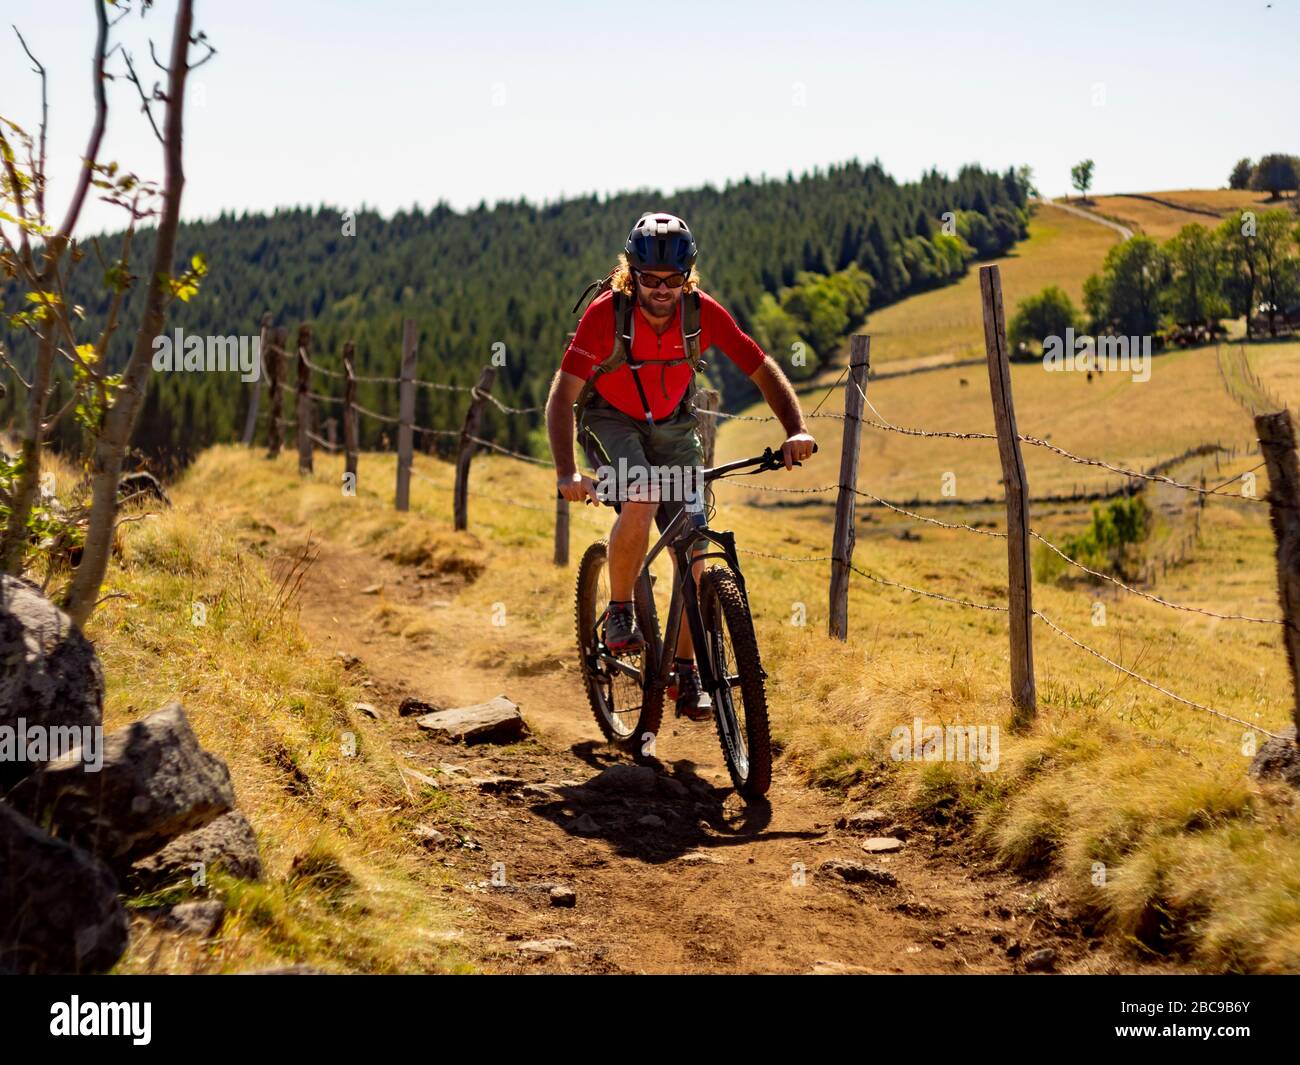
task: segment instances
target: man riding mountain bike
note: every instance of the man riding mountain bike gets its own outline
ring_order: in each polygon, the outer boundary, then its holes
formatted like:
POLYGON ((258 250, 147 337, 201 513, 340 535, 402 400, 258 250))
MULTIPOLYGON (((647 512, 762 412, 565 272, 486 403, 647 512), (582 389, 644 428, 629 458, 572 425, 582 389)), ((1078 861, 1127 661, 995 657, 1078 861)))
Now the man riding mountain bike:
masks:
MULTIPOLYGON (((699 354, 715 345, 756 384, 787 434, 781 453, 786 470, 813 453, 815 445, 790 382, 779 367, 736 323, 723 306, 699 289, 696 243, 684 220, 666 213, 647 213, 636 222, 614 269, 583 315, 553 381, 547 403, 547 427, 561 495, 569 501, 601 502, 595 482, 577 472, 573 447, 575 425, 588 460, 607 486, 607 471, 618 471, 611 500, 618 514, 608 540, 611 595, 604 644, 614 654, 638 654, 644 643, 633 610, 633 586, 646 557, 652 520, 663 530, 683 506, 700 507, 698 494, 661 501, 652 467, 682 471, 675 484, 699 484, 691 475, 703 466, 703 448, 693 403, 694 375, 702 366, 699 354)), ((675 713, 695 721, 708 720, 713 709, 708 695, 702 691, 689 626, 682 625, 675 652, 675 713)), ((697 584, 704 566, 698 561, 691 569, 697 584)))

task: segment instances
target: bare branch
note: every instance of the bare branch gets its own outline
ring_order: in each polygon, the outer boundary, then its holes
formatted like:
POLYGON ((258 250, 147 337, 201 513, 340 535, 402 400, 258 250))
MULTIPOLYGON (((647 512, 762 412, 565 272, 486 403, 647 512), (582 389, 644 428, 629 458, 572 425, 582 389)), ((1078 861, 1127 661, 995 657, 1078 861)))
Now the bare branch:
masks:
POLYGON ((196 62, 190 64, 189 69, 191 72, 201 66, 215 56, 217 51, 206 38, 206 34, 201 31, 191 39, 191 43, 202 46, 207 49, 207 54, 196 62))
POLYGON ((157 84, 155 84, 153 97, 147 95, 136 72, 129 53, 124 48, 122 52, 127 69, 127 77, 136 88, 142 102, 142 111, 146 114, 155 136, 161 145, 165 143, 162 135, 151 111, 151 104, 153 100, 159 98, 159 92, 157 84))
POLYGON ((62 419, 65 414, 75 406, 79 398, 75 389, 69 401, 62 408, 52 415, 46 418, 43 423, 43 432, 47 433, 62 419))
POLYGON ((21 33, 16 26, 12 27, 28 57, 34 63, 34 71, 39 74, 41 81, 41 98, 42 104, 39 140, 39 154, 38 165, 34 166, 33 178, 36 185, 35 200, 38 219, 44 223, 45 213, 44 201, 46 178, 46 149, 48 116, 47 75, 46 69, 32 53, 21 33))
POLYGON ((61 253, 79 218, 97 161, 106 126, 108 105, 105 87, 105 68, 108 34, 108 23, 103 0, 96 0, 95 8, 98 27, 93 66, 93 86, 95 101, 95 118, 80 174, 64 220, 56 235, 47 247, 47 261, 51 250, 56 256, 61 253))
POLYGON ((26 389, 30 390, 31 385, 21 374, 3 349, 0 349, 0 361, 17 379, 26 389))
POLYGON ((154 47, 154 43, 151 37, 148 43, 150 55, 153 62, 158 69, 165 74, 169 73, 168 69, 157 57, 154 47))
MULTIPOLYGON (((120 598, 130 600, 131 596, 127 593, 123 592, 110 592, 98 599, 95 604, 96 607, 105 602, 114 599, 120 598)), ((137 520, 135 519, 123 519, 126 520, 137 520)))

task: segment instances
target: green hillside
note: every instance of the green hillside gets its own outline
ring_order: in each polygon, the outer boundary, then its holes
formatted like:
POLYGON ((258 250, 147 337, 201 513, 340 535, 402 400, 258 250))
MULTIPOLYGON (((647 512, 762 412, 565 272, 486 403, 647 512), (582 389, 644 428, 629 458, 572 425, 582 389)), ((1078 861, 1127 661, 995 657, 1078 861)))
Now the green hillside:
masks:
MULTIPOLYGON (((718 189, 707 186, 667 196, 648 190, 545 204, 508 202, 457 213, 444 205, 402 211, 387 219, 365 209, 349 218, 338 207, 300 208, 262 214, 229 215, 181 227, 178 262, 202 252, 209 271, 194 299, 174 305, 167 327, 203 335, 256 335, 264 310, 292 331, 303 321, 313 322, 320 360, 336 366, 343 341, 355 340, 359 374, 396 374, 402 318, 414 317, 420 326, 418 375, 424 379, 469 384, 499 344, 505 344, 506 364, 498 374, 496 394, 518 407, 541 403, 575 320, 571 305, 589 281, 608 272, 632 221, 645 209, 666 209, 686 217, 700 240, 702 282, 762 341, 783 339, 757 321, 766 297, 770 318, 784 289, 856 265, 853 276, 874 308, 962 275, 972 257, 1000 254, 1025 235, 1027 202, 1024 178, 967 167, 953 179, 932 171, 917 183, 898 184, 878 165, 853 162, 783 180, 743 181, 718 189), (946 212, 953 213, 956 235, 942 232, 946 212)), ((251 388, 230 373, 156 375, 134 439, 143 451, 183 462, 210 443, 237 438, 251 388)), ((92 325, 109 304, 98 257, 88 251, 74 272, 73 287, 92 325)), ((416 421, 428 425, 458 424, 461 404, 455 394, 420 390, 416 421)), ((807 374, 832 355, 839 321, 804 329, 814 357, 807 374)), ((513 447, 525 447, 532 425, 525 419, 496 422, 489 417, 485 433, 513 447)), ((110 350, 110 361, 124 361, 142 286, 137 285, 110 350)), ((743 400, 749 383, 717 359, 713 373, 729 405, 743 400)), ((358 399, 373 410, 396 411, 395 387, 363 386, 358 399)), ((70 419, 61 424, 55 440, 65 448, 78 442, 70 419)), ((383 426, 363 422, 363 444, 378 447, 383 426)), ((136 269, 149 259, 149 233, 137 238, 136 269)), ((24 293, 11 286, 3 298, 9 310, 21 304, 24 293)), ((23 362, 25 334, 11 332, 8 339, 23 362)), ((14 417, 13 395, 0 406, 0 419, 14 417)))

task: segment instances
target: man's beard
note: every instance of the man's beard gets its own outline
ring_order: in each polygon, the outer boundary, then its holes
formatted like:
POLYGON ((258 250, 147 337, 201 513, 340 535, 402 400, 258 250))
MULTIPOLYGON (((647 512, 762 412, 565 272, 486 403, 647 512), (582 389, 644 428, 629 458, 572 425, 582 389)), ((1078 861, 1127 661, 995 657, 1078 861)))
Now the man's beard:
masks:
POLYGON ((652 294, 647 294, 638 287, 638 301, 644 313, 651 317, 660 317, 671 316, 675 311, 680 295, 672 300, 660 302, 655 301, 652 294))

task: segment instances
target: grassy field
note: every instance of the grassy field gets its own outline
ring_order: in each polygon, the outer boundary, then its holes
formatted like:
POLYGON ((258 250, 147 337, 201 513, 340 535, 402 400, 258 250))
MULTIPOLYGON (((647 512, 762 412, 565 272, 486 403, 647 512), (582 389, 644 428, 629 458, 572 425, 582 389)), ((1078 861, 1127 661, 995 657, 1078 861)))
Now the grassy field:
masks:
MULTIPOLYGON (((1051 878, 1138 951, 1176 948, 1210 969, 1281 971, 1300 969, 1300 818, 1289 796, 1247 782, 1242 727, 1173 703, 1037 626, 1036 663, 1041 705, 1038 721, 1024 732, 1010 733, 1003 618, 853 579, 850 639, 842 645, 825 637, 828 566, 748 556, 745 563, 770 681, 776 732, 786 770, 854 800, 901 801, 939 819, 963 819, 1007 864, 1032 878, 1051 878), (890 730, 919 716, 928 723, 995 724, 1002 728, 1001 769, 988 775, 968 765, 897 763, 888 758, 890 730), (1106 867, 1105 884, 1094 884, 1097 861, 1106 867)), ((1088 587, 1038 586, 1035 605, 1064 629, 1161 684, 1272 731, 1287 724, 1291 686, 1276 626, 1223 622, 1088 587), (1106 625, 1092 625, 1097 601, 1106 605, 1106 625)), ((531 649, 569 647, 572 573, 549 565, 552 515, 492 501, 510 498, 535 504, 551 497, 550 474, 496 455, 476 459, 470 526, 487 569, 460 594, 486 616, 497 602, 528 625, 531 649)), ((1273 615, 1271 536, 1263 512, 1216 500, 1206 509, 1197 554, 1159 583, 1159 595, 1211 609, 1273 615)), ((1004 594, 1005 556, 1001 542, 956 531, 922 528, 920 542, 895 540, 893 521, 865 527, 854 559, 861 568, 914 586, 996 604, 1004 594)), ((734 503, 723 493, 720 525, 736 530, 745 549, 796 558, 827 554, 830 524, 823 512, 765 510, 734 503)), ((311 508, 314 520, 331 523, 335 460, 326 459, 300 502, 289 463, 246 484, 240 471, 248 460, 234 448, 204 457, 187 491, 207 496, 280 483, 275 508, 311 508)), ((450 503, 446 489, 416 480, 409 536, 446 536, 450 503)), ((391 514, 376 496, 373 515, 349 524, 357 544, 375 536, 391 514)), ((601 532, 602 520, 580 510, 574 550, 601 532)), ((497 636, 465 632, 500 669, 509 668, 510 656, 489 648, 497 636)), ((451 483, 450 466, 422 457, 417 467, 440 486, 451 483)), ((724 430, 723 455, 742 452, 724 430)))
MULTIPOLYGON (((1049 372, 1036 362, 1013 364, 1012 381, 1019 430, 1086 457, 1097 457, 1119 466, 1141 469, 1197 444, 1220 442, 1243 450, 1253 439, 1251 418, 1225 396, 1212 346, 1158 354, 1151 359, 1149 381, 1136 381, 1131 374, 1112 372, 1092 376, 1076 372, 1049 372), (1174 411, 1196 411, 1195 418, 1171 416, 1174 411)), ((995 441, 914 438, 868 426, 863 429, 859 486, 887 499, 940 499, 945 476, 952 473, 956 499, 978 499, 999 495, 1001 473, 995 441)), ((929 430, 992 433, 993 425, 987 370, 979 364, 869 382, 867 397, 886 423, 929 430)), ((1070 462, 1042 448, 1026 447, 1025 456, 1031 493, 1042 497, 1119 486, 1121 477, 1107 470, 1070 462)), ((842 427, 840 420, 818 418, 809 423, 825 454, 792 475, 789 483, 803 488, 835 482, 842 427)), ((772 444, 775 424, 728 422, 720 458, 772 444)), ((1182 469, 1182 475, 1228 478, 1234 467, 1210 459, 1206 469, 1182 469)), ((843 388, 826 397, 821 413, 843 413, 843 388)), ((826 393, 821 390, 802 399, 805 412, 814 409, 826 393)), ((762 415, 761 406, 747 412, 762 415)))
POLYGON ((1248 190, 1180 190, 1145 194, 1164 203, 1126 195, 1100 196, 1090 197, 1089 209, 1119 221, 1136 231, 1163 241, 1173 237, 1183 226, 1195 223, 1207 226, 1214 226, 1217 219, 1201 212, 1211 211, 1220 218, 1242 209, 1264 211, 1289 206, 1291 201, 1270 201, 1267 193, 1248 190))
MULTIPOLYGON (((1300 848, 1294 843, 1295 809, 1290 796, 1246 783, 1242 727, 1180 705, 1067 642, 1039 621, 1035 651, 1042 713, 1031 731, 1010 741, 1012 769, 993 783, 941 764, 890 774, 920 805, 939 799, 964 809, 1002 859, 1025 872, 1063 876, 1086 907, 1095 907, 1142 951, 1153 923, 1170 922, 1184 949, 1214 969, 1300 970, 1300 848), (1088 875, 1095 861, 1105 865, 1107 883, 1099 888, 1088 875)), ((849 645, 800 649, 807 636, 769 616, 766 638, 783 649, 783 685, 797 705, 784 722, 789 756, 814 782, 863 790, 879 769, 886 726, 915 714, 947 722, 1006 721, 1005 626, 1002 618, 855 579, 849 645)), ((1225 394, 1212 346, 1158 355, 1146 383, 1115 372, 1092 378, 1018 363, 1012 373, 1019 429, 1076 452, 1137 469, 1203 443, 1220 442, 1238 453, 1184 462, 1173 476, 1237 490, 1236 476, 1258 465, 1250 417, 1225 394)), ((1035 605, 1076 638, 1186 697, 1275 731, 1291 716, 1290 680, 1276 626, 1225 621, 1168 609, 1113 589, 1077 584, 1035 586, 1035 605), (1104 628, 1088 613, 1104 603, 1104 628)), ((1200 537, 1192 554, 1145 589, 1172 601, 1218 612, 1272 618, 1278 613, 1267 508, 1244 500, 1214 499, 1202 513, 1200 537)), ((926 590, 993 604, 1005 601, 1005 553, 1001 541, 922 524, 876 508, 859 518, 856 562, 871 573, 926 590), (906 525, 920 531, 920 542, 896 538, 906 525)), ((865 427, 858 487, 889 499, 940 498, 946 473, 959 499, 998 495, 1000 470, 993 442, 908 437, 865 427)), ((982 365, 872 381, 867 396, 888 423, 934 430, 991 432, 990 396, 982 365)), ((971 280, 917 297, 872 317, 873 367, 906 337, 908 356, 982 353, 978 288, 971 280)), ((830 554, 829 506, 807 505, 835 494, 786 496, 730 486, 720 491, 729 523, 742 527, 751 506, 788 504, 779 521, 751 527, 753 535, 785 533, 764 550, 798 557, 830 554)), ((1117 476, 1028 446, 1025 457, 1033 496, 1114 486, 1117 476)), ((1293 405, 1300 397, 1299 344, 1252 344, 1250 362, 1267 386, 1293 405)), ((779 601, 803 595, 824 604, 824 567, 758 559, 759 579, 779 601)), ((778 483, 809 489, 836 482, 841 422, 821 419, 811 424, 826 453, 778 483)), ((1068 288, 1097 267, 1113 236, 1099 225, 1081 234, 1099 242, 1086 262, 1071 257, 1065 268, 1039 261, 1031 288, 1055 282, 1068 288)), ((772 443, 773 426, 731 421, 721 432, 718 457, 728 459, 772 443)), ((1087 523, 1087 506, 1034 507, 1031 522, 1053 541, 1087 523)), ((1001 530, 1002 507, 925 509, 926 515, 1001 530)), ((1169 193, 1177 201, 1225 211, 1259 200, 1262 194, 1169 193)), ((1054 246, 1040 224, 1060 212, 1039 214, 1029 259, 1054 246)), ((1157 499, 1189 511, 1185 493, 1162 488, 1157 499)), ((834 394, 822 411, 843 411, 842 395, 834 394)), ((1165 506, 1157 525, 1178 522, 1165 506)), ((1006 280, 1008 307, 1018 298, 1006 280)))
POLYGON ((1266 388, 1284 402, 1294 414, 1300 414, 1300 340, 1258 341, 1246 347, 1250 364, 1266 388))
MULTIPOLYGON (((978 270, 973 268, 957 283, 917 295, 873 313, 861 331, 872 334, 872 366, 888 367, 890 363, 921 358, 940 362, 983 354, 978 270)), ((1028 239, 1017 246, 1013 254, 993 261, 1000 266, 1006 305, 1013 309, 1018 301, 1050 284, 1058 284, 1080 305, 1085 277, 1099 268, 1107 250, 1119 239, 1114 231, 1045 204, 1034 213, 1028 239)))
MULTIPOLYGON (((136 933, 116 972, 230 972, 289 963, 309 963, 328 970, 372 972, 467 971, 471 966, 448 941, 452 910, 444 901, 442 867, 429 862, 412 838, 410 826, 440 800, 403 784, 400 757, 353 707, 365 692, 351 685, 341 665, 310 646, 299 629, 292 587, 296 574, 276 559, 283 548, 266 522, 287 510, 319 508, 326 489, 299 490, 287 456, 279 465, 255 462, 243 448, 205 454, 174 490, 174 506, 149 515, 145 506, 134 508, 140 520, 124 525, 105 589, 117 594, 102 605, 88 627, 107 674, 105 726, 116 729, 179 697, 200 742, 229 764, 239 805, 256 829, 267 876, 259 885, 212 874, 211 893, 225 902, 228 912, 220 938, 209 942, 136 933), (343 758, 341 744, 348 732, 356 737, 357 754, 343 758), (204 625, 192 624, 194 603, 206 604, 204 625)), ((383 537, 401 538, 415 521, 395 521, 390 511, 383 522, 383 537)), ((131 907, 179 900, 180 891, 133 897, 131 907)), ((75 470, 57 469, 56 482, 65 493, 78 480, 75 470)))
MULTIPOLYGON (((926 816, 963 821, 1007 864, 1030 878, 1050 881, 1139 952, 1175 948, 1210 969, 1279 971, 1300 969, 1300 817, 1289 797, 1247 782, 1242 728, 1178 705, 1037 627, 1038 720, 1024 732, 1010 731, 1003 618, 853 578, 847 643, 825 637, 828 565, 747 556, 745 565, 765 659, 783 770, 856 801, 905 803, 926 816), (927 723, 1000 726, 1000 768, 991 774, 967 764, 894 762, 888 757, 890 730, 919 716, 927 723), (1094 884, 1096 861, 1107 869, 1104 886, 1094 884)), ((108 587, 131 597, 107 601, 90 626, 109 675, 108 722, 118 725, 176 695, 183 697, 202 741, 229 761, 238 793, 261 837, 270 877, 263 887, 225 886, 229 917, 216 956, 203 947, 168 967, 222 972, 289 958, 366 971, 453 969, 466 964, 437 937, 453 923, 428 862, 421 863, 407 831, 426 799, 403 796, 394 752, 379 746, 349 706, 359 694, 301 639, 291 608, 277 607, 277 573, 268 567, 268 523, 309 524, 379 553, 440 549, 478 559, 485 568, 458 596, 487 619, 499 603, 527 626, 526 647, 503 650, 492 626, 460 635, 499 670, 511 669, 511 654, 566 653, 571 644, 572 571, 551 566, 552 515, 499 501, 546 502, 554 491, 547 471, 493 455, 476 459, 469 535, 450 533, 450 465, 421 456, 409 516, 393 514, 390 489, 340 500, 337 459, 318 456, 316 476, 300 482, 291 455, 271 464, 229 446, 206 452, 175 489, 173 510, 127 527, 108 587), (365 888, 346 905, 290 873, 295 856, 323 852, 365 888), (307 798, 285 792, 285 757, 322 783, 307 798), (362 759, 338 758, 338 734, 344 727, 357 733, 362 759), (206 630, 188 624, 195 599, 209 603, 206 630)), ((1276 627, 1222 622, 1087 587, 1039 586, 1034 604, 1068 632, 1166 686, 1273 731, 1287 722, 1291 689, 1276 627), (1106 626, 1093 626, 1096 601, 1106 605, 1106 626)), ((1272 614, 1271 538, 1262 512, 1217 500, 1206 509, 1196 556, 1160 582, 1158 594, 1212 609, 1272 614)), ((919 542, 895 539, 902 518, 862 523, 855 562, 869 572, 924 589, 996 604, 1003 596, 1006 555, 999 540, 925 526, 919 542)), ((827 554, 830 526, 825 510, 772 511, 739 503, 723 488, 719 525, 736 530, 744 549, 797 558, 827 554)), ((606 526, 602 516, 578 509, 574 524, 574 555, 606 526)), ((120 965, 124 972, 148 970, 155 962, 141 945, 120 965)), ((386 485, 392 457, 365 455, 361 471, 382 465, 386 485)), ((727 427, 721 455, 744 451, 727 427)), ((1043 514, 1045 530, 1078 518, 1043 514)))

